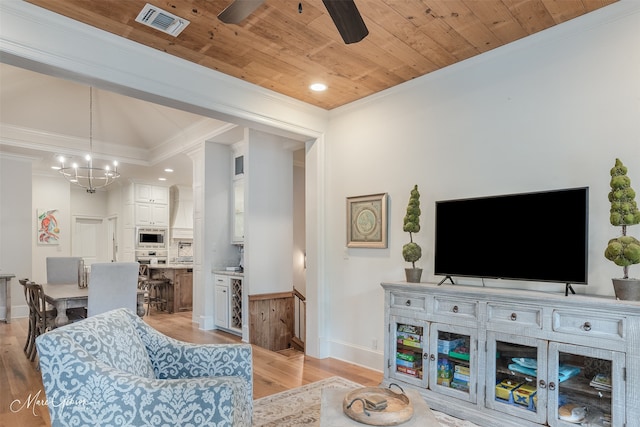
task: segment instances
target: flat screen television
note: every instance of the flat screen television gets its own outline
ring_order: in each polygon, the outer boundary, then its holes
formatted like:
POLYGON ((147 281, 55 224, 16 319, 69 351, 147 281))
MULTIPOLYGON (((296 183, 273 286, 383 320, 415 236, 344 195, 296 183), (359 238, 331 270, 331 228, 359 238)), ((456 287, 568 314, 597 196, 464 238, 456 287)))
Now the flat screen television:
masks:
POLYGON ((454 200, 437 201, 435 209, 435 256, 434 274, 450 279, 454 276, 565 283, 569 289, 571 284, 587 284, 588 258, 588 187, 454 200))

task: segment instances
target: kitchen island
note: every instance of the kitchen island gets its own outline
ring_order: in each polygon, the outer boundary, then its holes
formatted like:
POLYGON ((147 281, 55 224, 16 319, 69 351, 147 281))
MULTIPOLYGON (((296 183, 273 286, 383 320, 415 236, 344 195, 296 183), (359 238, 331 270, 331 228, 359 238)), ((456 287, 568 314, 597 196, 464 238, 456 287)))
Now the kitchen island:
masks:
POLYGON ((170 263, 168 264, 149 264, 149 271, 150 278, 164 278, 169 279, 169 291, 167 297, 168 302, 167 307, 167 312, 172 313, 182 311, 191 311, 193 306, 193 263, 170 263))

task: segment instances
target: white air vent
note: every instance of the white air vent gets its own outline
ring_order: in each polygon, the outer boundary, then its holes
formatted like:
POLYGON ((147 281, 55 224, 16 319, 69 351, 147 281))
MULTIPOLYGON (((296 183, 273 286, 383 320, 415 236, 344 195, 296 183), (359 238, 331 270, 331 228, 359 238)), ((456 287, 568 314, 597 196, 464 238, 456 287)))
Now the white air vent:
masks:
POLYGON ((168 12, 162 10, 152 5, 147 3, 141 11, 135 20, 136 21, 143 24, 176 37, 183 31, 190 22, 168 12))

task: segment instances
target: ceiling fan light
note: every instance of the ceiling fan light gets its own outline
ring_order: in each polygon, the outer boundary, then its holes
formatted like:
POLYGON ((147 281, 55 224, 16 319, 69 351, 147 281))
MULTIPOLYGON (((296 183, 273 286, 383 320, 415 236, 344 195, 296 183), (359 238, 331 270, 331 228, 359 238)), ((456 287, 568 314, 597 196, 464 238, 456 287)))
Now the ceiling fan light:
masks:
POLYGON ((327 89, 327 85, 323 83, 314 83, 309 86, 309 87, 312 91, 319 92, 325 91, 327 89))

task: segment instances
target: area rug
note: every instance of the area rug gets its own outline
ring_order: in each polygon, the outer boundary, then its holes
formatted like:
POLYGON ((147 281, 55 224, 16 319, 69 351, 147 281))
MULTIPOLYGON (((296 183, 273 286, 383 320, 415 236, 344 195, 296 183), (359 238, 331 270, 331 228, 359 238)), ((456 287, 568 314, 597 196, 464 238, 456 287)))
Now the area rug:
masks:
MULTIPOLYGON (((254 427, 277 427, 320 426, 321 389, 326 388, 336 388, 353 389, 363 386, 343 378, 336 376, 259 399, 254 401, 253 423, 254 427)), ((458 419, 434 410, 433 412, 442 427, 477 427, 476 424, 458 419)))

